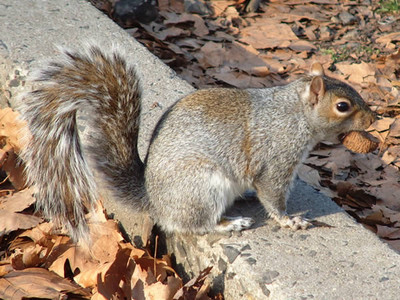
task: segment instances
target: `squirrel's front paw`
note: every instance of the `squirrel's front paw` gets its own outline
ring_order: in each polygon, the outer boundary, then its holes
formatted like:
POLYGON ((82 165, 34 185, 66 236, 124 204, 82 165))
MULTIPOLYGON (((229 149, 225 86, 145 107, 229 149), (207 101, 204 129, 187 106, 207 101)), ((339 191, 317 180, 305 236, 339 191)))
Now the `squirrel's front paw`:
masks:
POLYGON ((308 220, 299 216, 291 217, 287 215, 279 216, 273 215, 273 217, 281 226, 282 227, 290 228, 294 230, 305 229, 306 229, 312 225, 312 223, 308 220))
POLYGON ((215 230, 219 232, 240 231, 250 228, 255 222, 252 218, 244 217, 238 216, 240 217, 233 217, 223 216, 217 225, 216 224, 215 230))

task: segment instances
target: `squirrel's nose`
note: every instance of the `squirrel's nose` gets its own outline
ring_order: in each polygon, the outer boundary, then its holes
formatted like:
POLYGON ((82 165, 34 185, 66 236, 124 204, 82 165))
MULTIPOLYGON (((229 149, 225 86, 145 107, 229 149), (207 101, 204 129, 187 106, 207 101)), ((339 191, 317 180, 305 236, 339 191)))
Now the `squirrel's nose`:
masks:
POLYGON ((376 112, 373 112, 371 116, 371 124, 377 120, 377 116, 376 112))
POLYGON ((377 116, 375 112, 372 112, 370 113, 368 118, 365 118, 366 122, 366 127, 368 127, 377 120, 377 116))

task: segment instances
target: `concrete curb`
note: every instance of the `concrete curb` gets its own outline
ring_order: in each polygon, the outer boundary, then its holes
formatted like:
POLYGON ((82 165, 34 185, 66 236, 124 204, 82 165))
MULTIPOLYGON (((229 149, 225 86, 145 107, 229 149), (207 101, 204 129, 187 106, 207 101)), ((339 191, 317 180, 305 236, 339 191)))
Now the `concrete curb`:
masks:
MULTIPOLYGON (((300 181, 296 185, 289 204, 291 213, 306 213, 307 217, 314 218, 334 227, 318 227, 305 231, 294 232, 278 228, 271 220, 265 225, 259 204, 255 201, 242 203, 235 207, 233 213, 256 214, 258 221, 254 229, 232 236, 209 235, 199 236, 172 235, 167 237, 167 245, 174 254, 178 265, 188 275, 198 274, 201 269, 213 264, 214 287, 224 292, 226 299, 340 299, 398 299, 400 290, 400 272, 399 255, 390 249, 374 235, 355 222, 331 201, 300 181)), ((153 127, 164 110, 176 100, 194 89, 181 80, 167 67, 110 20, 85 1, 73 0, 52 0, 35 1, 27 0, 11 1, 0 0, 0 81, 5 92, 1 99, 3 105, 14 104, 15 95, 25 89, 24 80, 28 69, 44 58, 55 55, 54 44, 78 48, 78 41, 93 40, 108 47, 111 41, 121 46, 137 66, 144 90, 142 127, 140 148, 143 155, 153 127), (153 106, 156 101, 160 106, 153 106)), ((107 203, 106 208, 120 220, 129 234, 134 235, 133 230, 143 221, 128 207, 123 207, 117 203, 107 203)))

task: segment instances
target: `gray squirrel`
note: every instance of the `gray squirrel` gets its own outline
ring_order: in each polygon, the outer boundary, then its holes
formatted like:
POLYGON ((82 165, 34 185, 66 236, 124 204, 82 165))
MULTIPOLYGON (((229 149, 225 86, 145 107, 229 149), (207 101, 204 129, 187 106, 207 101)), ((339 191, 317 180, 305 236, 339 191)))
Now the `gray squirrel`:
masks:
POLYGON ((337 141, 340 134, 366 129, 376 119, 374 114, 356 91, 347 84, 324 75, 323 67, 317 63, 312 66, 310 74, 284 86, 256 89, 214 88, 197 91, 179 100, 166 111, 156 126, 144 162, 140 159, 137 148, 141 102, 141 90, 139 80, 134 69, 117 51, 107 52, 94 45, 78 51, 64 50, 61 58, 53 60, 41 69, 34 80, 38 86, 24 97, 20 109, 23 118, 27 123, 32 137, 20 156, 25 162, 28 182, 34 186, 37 205, 47 217, 66 227, 75 239, 84 238, 88 231, 84 214, 105 194, 133 207, 146 211, 163 230, 170 232, 206 233, 212 231, 229 231, 249 228, 254 223, 251 218, 223 216, 227 208, 247 189, 253 189, 268 212, 281 226, 305 230, 311 223, 304 218, 287 216, 286 200, 298 166, 318 142, 325 140, 337 141), (87 121, 93 133, 85 143, 80 139, 76 121, 76 112, 82 108, 89 110, 87 121))

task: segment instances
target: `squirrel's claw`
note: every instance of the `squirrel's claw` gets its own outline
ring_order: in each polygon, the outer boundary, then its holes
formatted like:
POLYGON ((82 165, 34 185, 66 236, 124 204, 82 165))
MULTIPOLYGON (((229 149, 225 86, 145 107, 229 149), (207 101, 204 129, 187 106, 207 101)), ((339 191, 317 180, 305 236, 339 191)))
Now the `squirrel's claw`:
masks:
POLYGON ((282 227, 289 228, 293 230, 297 230, 301 229, 304 230, 311 226, 312 224, 310 220, 297 216, 291 217, 287 215, 282 216, 278 216, 274 215, 273 217, 281 226, 282 227))

